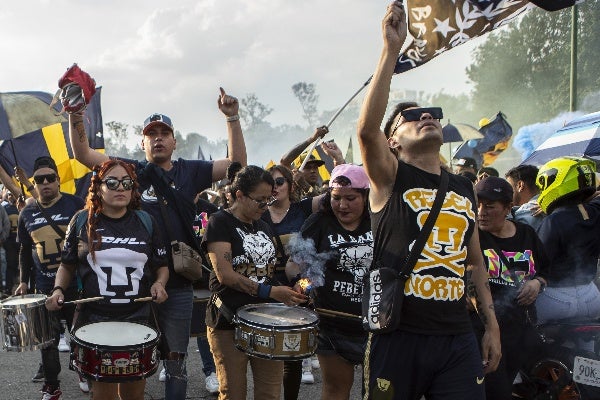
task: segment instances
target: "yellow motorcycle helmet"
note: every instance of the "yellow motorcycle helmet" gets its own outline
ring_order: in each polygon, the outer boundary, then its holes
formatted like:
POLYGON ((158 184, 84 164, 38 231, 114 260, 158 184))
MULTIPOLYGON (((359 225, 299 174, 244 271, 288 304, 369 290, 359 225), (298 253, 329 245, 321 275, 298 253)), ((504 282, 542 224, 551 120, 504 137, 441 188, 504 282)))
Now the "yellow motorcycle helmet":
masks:
POLYGON ((579 196, 583 197, 591 195, 595 192, 597 185, 595 171, 596 173, 596 165, 594 161, 586 158, 566 156, 554 159, 546 163, 540 168, 537 176, 536 183, 540 191, 538 202, 542 210, 547 214, 551 213, 558 200, 565 200, 579 196))

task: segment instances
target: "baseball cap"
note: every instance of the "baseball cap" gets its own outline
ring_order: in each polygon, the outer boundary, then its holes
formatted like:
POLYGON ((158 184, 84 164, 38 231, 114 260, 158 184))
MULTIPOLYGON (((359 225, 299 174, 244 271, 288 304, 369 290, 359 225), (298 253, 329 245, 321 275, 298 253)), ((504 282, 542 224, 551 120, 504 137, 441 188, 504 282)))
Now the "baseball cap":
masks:
POLYGON ((157 125, 162 125, 168 127, 172 131, 174 131, 173 125, 171 119, 167 116, 162 114, 154 113, 145 119, 142 132, 145 136, 147 130, 157 125))
MULTIPOLYGON (((316 157, 312 154, 311 153, 306 164, 310 163, 314 163, 318 164, 319 167, 325 164, 326 163, 322 160, 315 158, 316 157)), ((302 162, 303 164, 305 157, 306 159, 306 153, 304 153, 300 155, 301 164, 302 162)))
POLYGON ((352 164, 342 164, 337 166, 332 170, 329 183, 329 188, 344 188, 363 189, 367 189, 370 187, 369 180, 365 172, 363 167, 352 164))
POLYGON ((42 157, 38 157, 34 162, 33 172, 34 170, 34 172, 41 168, 49 168, 53 169, 58 175, 58 172, 57 167, 55 162, 51 157, 47 156, 40 156, 42 157))
POLYGON ((513 188, 505 179, 492 176, 488 176, 478 182, 475 186, 475 190, 479 199, 481 198, 493 201, 510 202, 513 200, 513 188))
POLYGON ((467 157, 459 159, 454 163, 454 165, 459 166, 470 167, 474 169, 477 169, 477 165, 476 161, 473 158, 467 157))

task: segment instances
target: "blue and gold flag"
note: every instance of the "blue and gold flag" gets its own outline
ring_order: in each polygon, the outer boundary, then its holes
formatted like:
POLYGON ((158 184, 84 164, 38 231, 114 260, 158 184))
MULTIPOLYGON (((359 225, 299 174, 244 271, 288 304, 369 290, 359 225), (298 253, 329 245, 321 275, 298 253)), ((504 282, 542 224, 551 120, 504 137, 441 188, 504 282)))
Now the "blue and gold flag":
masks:
MULTIPOLYGON (((58 122, 8 140, 4 140, 0 146, 0 164, 10 175, 16 165, 22 168, 29 177, 33 175, 33 165, 36 158, 46 156, 53 158, 56 163, 61 183, 60 190, 67 193, 75 194, 82 197, 86 197, 91 174, 90 170, 75 159, 70 145, 68 131, 68 122, 58 122)), ((85 111, 84 120, 90 146, 100 152, 104 152, 104 146, 103 125, 101 112, 100 97, 100 87, 96 92, 85 111)), ((48 109, 49 114, 54 112, 48 109)))

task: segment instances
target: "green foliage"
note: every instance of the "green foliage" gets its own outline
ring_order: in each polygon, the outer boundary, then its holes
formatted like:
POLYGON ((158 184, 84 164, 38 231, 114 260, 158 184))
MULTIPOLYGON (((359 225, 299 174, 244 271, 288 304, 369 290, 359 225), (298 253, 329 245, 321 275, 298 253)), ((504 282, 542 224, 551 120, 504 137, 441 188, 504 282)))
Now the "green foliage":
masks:
MULTIPOLYGON (((467 75, 475 87, 471 97, 475 114, 486 116, 501 110, 506 114, 513 127, 517 129, 522 126, 551 119, 561 112, 569 110, 569 97, 571 14, 571 8, 556 12, 547 12, 539 9, 535 9, 527 13, 518 24, 512 25, 507 29, 492 33, 486 42, 474 52, 474 62, 467 70, 467 75)), ((579 6, 578 64, 578 104, 587 96, 596 92, 600 87, 600 76, 597 72, 600 67, 600 50, 598 38, 599 31, 600 9, 595 1, 588 1, 579 6)))

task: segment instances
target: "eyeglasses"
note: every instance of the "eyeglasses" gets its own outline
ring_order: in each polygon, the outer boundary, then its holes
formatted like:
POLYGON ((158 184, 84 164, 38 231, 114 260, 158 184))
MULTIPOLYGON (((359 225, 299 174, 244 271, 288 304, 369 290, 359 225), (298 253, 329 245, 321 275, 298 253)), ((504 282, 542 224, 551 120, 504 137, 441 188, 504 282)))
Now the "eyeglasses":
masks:
POLYGON ((259 208, 264 208, 264 207, 272 205, 276 200, 275 198, 271 197, 270 197, 266 200, 260 201, 253 198, 250 195, 246 194, 244 195, 256 203, 259 208))
POLYGON ((108 178, 102 181, 105 185, 106 185, 109 190, 118 190, 118 188, 120 184, 122 185, 124 190, 130 190, 133 188, 134 180, 131 178, 124 178, 121 180, 114 178, 108 178))
MULTIPOLYGON (((426 107, 422 108, 414 108, 403 110, 399 113, 404 120, 404 122, 411 122, 418 121, 422 119, 423 114, 428 113, 433 119, 440 120, 443 118, 443 111, 441 107, 426 107)), ((393 135, 401 123, 400 124, 401 118, 398 118, 394 127, 392 133, 393 135)))
POLYGON ((34 182, 37 184, 43 184, 45 180, 47 183, 51 183, 55 182, 57 178, 57 174, 42 174, 44 175, 39 175, 33 176, 34 182))
POLYGON ((276 186, 282 186, 286 181, 287 180, 283 177, 279 177, 275 178, 274 182, 276 186))

